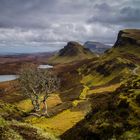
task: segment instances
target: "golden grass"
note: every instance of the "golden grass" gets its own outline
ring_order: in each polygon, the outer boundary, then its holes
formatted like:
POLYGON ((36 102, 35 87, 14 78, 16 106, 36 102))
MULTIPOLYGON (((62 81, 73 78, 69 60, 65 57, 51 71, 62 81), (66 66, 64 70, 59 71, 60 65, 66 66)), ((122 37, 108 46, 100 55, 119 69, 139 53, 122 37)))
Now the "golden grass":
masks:
POLYGON ((52 132, 56 135, 58 136, 62 134, 73 126, 78 122, 84 118, 85 114, 85 112, 81 111, 76 111, 66 110, 57 115, 53 117, 49 118, 41 117, 43 118, 37 118, 33 117, 29 118, 26 119, 26 122, 28 122, 32 124, 33 124, 33 125, 48 131, 52 132))
POLYGON ((57 105, 62 103, 62 101, 59 96, 58 94, 50 94, 52 95, 48 98, 47 103, 49 108, 51 108, 57 105))
POLYGON ((88 95, 90 95, 96 93, 110 92, 112 92, 116 90, 120 85, 120 83, 115 84, 104 87, 102 87, 91 90, 89 90, 88 95))
POLYGON ((82 84, 89 86, 87 87, 92 87, 93 85, 96 86, 103 85, 107 83, 113 79, 115 77, 117 77, 115 76, 119 73, 116 71, 117 72, 112 72, 114 73, 110 75, 106 77, 105 77, 102 75, 94 71, 93 70, 92 74, 90 74, 86 76, 85 75, 81 81, 81 83, 84 83, 82 84))
MULTIPOLYGON (((23 100, 17 103, 16 104, 18 108, 26 112, 30 112, 33 108, 32 104, 30 99, 27 99, 23 100)), ((53 94, 49 97, 48 98, 47 100, 48 108, 51 108, 61 103, 62 103, 62 102, 59 96, 57 95, 59 94, 53 94)))
MULTIPOLYGON (((25 122, 27 122, 32 125, 40 128, 48 132, 54 133, 54 134, 58 136, 62 134, 66 131, 72 127, 78 122, 83 119, 87 112, 86 110, 76 111, 72 111, 68 109, 60 113, 55 116, 50 118, 46 118, 44 117, 38 118, 34 116, 30 116, 26 118, 25 117, 25 122)), ((31 103, 30 99, 26 99, 26 100, 21 101, 17 103, 17 107, 27 112, 31 111, 33 108, 32 104, 31 103)), ((56 106, 58 104, 62 103, 61 99, 59 98, 58 94, 54 94, 50 96, 47 101, 49 109, 50 108, 56 106)), ((73 106, 75 107, 82 101, 76 100, 77 101, 73 102, 73 106)))
POLYGON ((26 112, 30 112, 33 108, 33 106, 30 99, 27 99, 23 100, 17 103, 16 104, 18 108, 26 112))
MULTIPOLYGON (((77 111, 72 111, 68 109, 60 113, 55 116, 50 118, 46 118, 44 117, 38 118, 33 116, 29 116, 29 117, 25 119, 25 121, 35 126, 45 130, 53 133, 57 135, 60 135, 69 129, 73 126, 78 122, 83 119, 86 113, 86 111, 85 110, 77 111)), ((30 99, 26 99, 26 100, 21 101, 17 103, 18 108, 19 108, 27 112, 31 111, 33 107, 31 103, 30 99)), ((58 95, 59 94, 54 94, 50 96, 47 101, 48 105, 49 108, 53 107, 62 102, 58 95)), ((76 100, 73 104, 77 106, 81 101, 76 100)))

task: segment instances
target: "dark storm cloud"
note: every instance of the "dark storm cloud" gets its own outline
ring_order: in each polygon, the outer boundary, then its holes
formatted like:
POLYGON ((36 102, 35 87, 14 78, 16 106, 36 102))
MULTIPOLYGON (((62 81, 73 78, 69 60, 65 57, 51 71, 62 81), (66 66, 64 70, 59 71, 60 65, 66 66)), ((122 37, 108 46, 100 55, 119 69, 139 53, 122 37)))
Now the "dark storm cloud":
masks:
MULTIPOLYGON (((95 14, 93 14, 93 16, 89 19, 88 20, 89 23, 94 23, 96 22, 102 24, 118 25, 122 26, 131 27, 131 26, 135 28, 136 28, 140 27, 139 23, 140 21, 140 8, 136 6, 137 7, 132 7, 135 5, 126 6, 128 5, 119 5, 115 6, 107 4, 108 3, 100 3, 102 4, 97 4, 93 7, 96 9, 94 10, 95 14)), ((137 3, 140 7, 140 2, 138 3, 137 3)))
POLYGON ((135 23, 140 22, 140 9, 136 8, 129 7, 125 7, 121 9, 120 12, 120 18, 119 16, 120 21, 123 20, 121 21, 132 22, 137 22, 135 23))
POLYGON ((48 27, 48 25, 60 20, 72 20, 71 16, 75 17, 74 16, 73 14, 80 15, 81 11, 85 10, 83 9, 87 10, 84 3, 77 2, 77 3, 72 0, 69 2, 66 0, 9 0, 1 0, 0 3, 0 26, 3 27, 26 27, 35 28, 40 27, 44 28, 48 27))
POLYGON ((140 16, 140 0, 120 0, 116 1, 112 0, 107 0, 103 2, 102 0, 0 0, 0 42, 66 42, 70 40, 74 40, 82 42, 89 40, 93 40, 110 43, 115 41, 117 34, 118 30, 125 28, 139 28, 140 16))
POLYGON ((1 0, 0 3, 0 26, 3 27, 20 27, 24 28, 25 27, 30 28, 45 27, 47 24, 47 19, 45 23, 45 20, 43 25, 42 23, 45 17, 43 19, 43 16, 45 12, 48 13, 51 6, 54 2, 54 0, 47 1, 43 0, 8 0, 1 0), (46 11, 42 11, 44 10, 44 4, 46 7, 45 6, 46 11))

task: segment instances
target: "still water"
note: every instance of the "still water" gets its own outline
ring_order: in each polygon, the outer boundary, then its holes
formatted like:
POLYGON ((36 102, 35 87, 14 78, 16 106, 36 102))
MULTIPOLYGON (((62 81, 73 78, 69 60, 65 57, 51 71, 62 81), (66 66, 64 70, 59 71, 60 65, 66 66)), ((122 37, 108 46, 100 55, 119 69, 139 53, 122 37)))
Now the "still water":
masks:
POLYGON ((0 75, 0 82, 4 82, 14 80, 18 78, 18 76, 16 75, 0 75))

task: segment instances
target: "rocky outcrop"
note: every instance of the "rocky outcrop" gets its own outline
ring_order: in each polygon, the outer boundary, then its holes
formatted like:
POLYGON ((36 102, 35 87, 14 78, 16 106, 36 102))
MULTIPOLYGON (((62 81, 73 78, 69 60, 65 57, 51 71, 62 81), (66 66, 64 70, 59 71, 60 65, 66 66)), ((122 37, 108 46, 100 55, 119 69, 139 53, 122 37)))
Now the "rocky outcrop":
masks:
POLYGON ((116 43, 115 42, 114 47, 117 47, 127 45, 127 44, 140 46, 140 30, 136 29, 127 29, 125 30, 121 30, 118 35, 116 43))
POLYGON ((58 64, 62 63, 60 64, 66 63, 78 61, 86 59, 90 59, 94 57, 98 58, 97 57, 97 55, 95 54, 87 48, 84 47, 84 46, 77 42, 71 41, 67 43, 67 45, 56 54, 53 56, 49 58, 48 63, 52 64, 56 64, 60 63, 58 64))
POLYGON ((59 51, 59 56, 75 56, 79 54, 80 53, 85 53, 83 54, 90 53, 91 53, 89 49, 88 48, 84 48, 84 46, 83 46, 77 42, 76 42, 70 41, 72 42, 68 42, 68 43, 64 48, 59 51))

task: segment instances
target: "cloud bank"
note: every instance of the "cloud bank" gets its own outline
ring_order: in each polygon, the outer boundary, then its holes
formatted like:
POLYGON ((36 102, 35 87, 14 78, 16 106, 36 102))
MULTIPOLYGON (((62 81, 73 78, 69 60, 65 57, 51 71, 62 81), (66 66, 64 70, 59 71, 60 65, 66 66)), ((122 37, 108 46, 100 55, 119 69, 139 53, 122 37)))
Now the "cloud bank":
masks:
POLYGON ((53 43, 59 44, 65 42, 72 40, 83 42, 90 40, 103 42, 106 43, 114 43, 118 32, 118 30, 126 28, 140 28, 140 0, 116 0, 118 1, 110 0, 103 1, 101 0, 0 0, 0 45, 5 43, 18 44, 24 43, 25 44, 31 44, 36 46, 36 44, 53 43))

